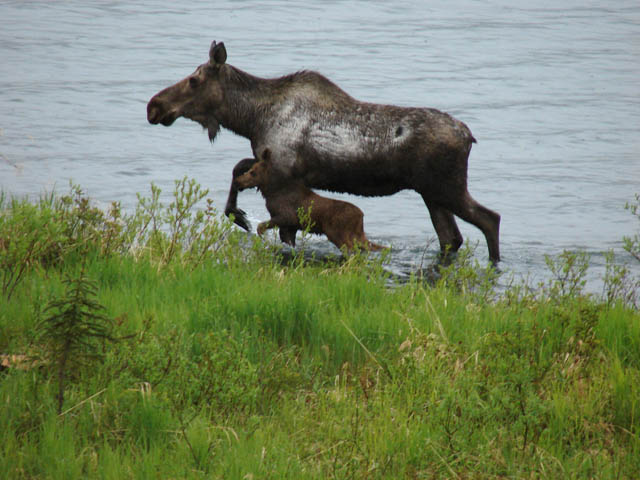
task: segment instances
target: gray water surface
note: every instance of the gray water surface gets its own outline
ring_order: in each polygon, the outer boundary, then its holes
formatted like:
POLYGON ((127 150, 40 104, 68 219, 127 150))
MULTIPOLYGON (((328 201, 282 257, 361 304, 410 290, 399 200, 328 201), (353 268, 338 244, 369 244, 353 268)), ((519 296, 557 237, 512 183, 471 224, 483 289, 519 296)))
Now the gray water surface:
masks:
MULTIPOLYGON (((328 1, 308 2, 236 0, 230 1, 156 2, 5 1, 0 3, 0 189, 11 194, 34 196, 51 190, 66 191, 70 179, 82 186, 99 205, 119 200, 126 209, 135 205, 137 191, 147 195, 152 181, 169 193, 175 180, 187 175, 208 188, 217 207, 223 210, 233 165, 251 153, 248 141, 224 130, 212 146, 199 125, 181 118, 170 129, 146 123, 146 103, 153 94, 191 73, 207 56, 211 40, 225 41, 229 63, 255 75, 272 78, 306 68, 320 71, 358 99, 373 102, 432 107, 449 112, 468 125, 478 140, 470 155, 469 190, 478 201, 501 214, 502 269, 523 277, 546 278, 544 255, 556 255, 565 250, 584 250, 593 256, 591 276, 596 286, 603 269, 602 252, 613 248, 625 262, 620 239, 638 232, 639 224, 623 207, 640 188, 640 3, 636 1, 603 2, 562 0, 537 2, 512 1, 384 2, 328 1)), ((393 246, 391 269, 399 273, 410 272, 439 250, 427 211, 419 195, 409 191, 381 198, 328 195, 354 202, 365 212, 365 230, 374 241, 393 246)), ((255 224, 268 217, 261 195, 245 191, 238 202, 255 224)), ((477 249, 475 255, 482 264, 487 258, 485 239, 478 229, 459 220, 462 233, 477 249)), ((312 243, 321 253, 334 249, 324 238, 312 243)))

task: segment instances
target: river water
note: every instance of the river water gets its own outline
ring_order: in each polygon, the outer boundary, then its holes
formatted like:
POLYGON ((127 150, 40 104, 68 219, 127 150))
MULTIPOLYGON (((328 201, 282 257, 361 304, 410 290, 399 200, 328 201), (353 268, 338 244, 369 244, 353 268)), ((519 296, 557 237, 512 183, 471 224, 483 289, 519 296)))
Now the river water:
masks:
MULTIPOLYGON (((207 56, 211 40, 225 41, 229 63, 261 77, 275 77, 305 68, 321 71, 357 99, 388 104, 434 107, 448 112, 468 124, 478 141, 470 155, 469 190, 479 202, 501 213, 502 270, 533 280, 548 278, 543 256, 578 249, 591 254, 590 289, 597 291, 604 266, 602 252, 613 248, 620 263, 628 260, 621 248, 621 238, 638 232, 640 225, 624 207, 640 189, 640 2, 623 0, 616 2, 558 0, 533 2, 518 0, 424 2, 342 1, 307 2, 250 0, 173 2, 61 1, 0 1, 0 187, 6 194, 35 196, 53 189, 66 193, 70 179, 82 186, 99 205, 119 200, 126 209, 135 205, 137 191, 147 195, 152 181, 169 193, 175 179, 190 176, 209 189, 217 208, 223 209, 234 163, 251 154, 248 141, 224 130, 212 146, 198 124, 180 118, 171 128, 147 124, 146 103, 154 93, 191 73, 207 56)), ((365 230, 375 242, 393 246, 390 269, 403 275, 434 258, 439 247, 426 208, 417 193, 405 191, 391 197, 373 198, 333 195, 354 202, 365 211, 365 230)), ((238 204, 247 211, 254 225, 268 216, 261 195, 252 191, 242 193, 238 204)), ((462 235, 476 248, 477 260, 487 262, 486 244, 479 230, 459 220, 462 235)), ((325 239, 315 239, 311 247, 324 254, 333 248, 325 239)))

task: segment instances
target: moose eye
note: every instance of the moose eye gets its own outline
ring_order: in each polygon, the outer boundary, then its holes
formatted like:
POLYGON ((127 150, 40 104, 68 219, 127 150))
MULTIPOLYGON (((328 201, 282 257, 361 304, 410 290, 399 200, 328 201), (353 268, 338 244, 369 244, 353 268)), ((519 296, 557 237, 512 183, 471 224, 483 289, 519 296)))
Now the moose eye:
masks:
POLYGON ((189 86, 192 88, 196 88, 199 84, 199 80, 195 77, 193 77, 193 76, 189 78, 189 86))

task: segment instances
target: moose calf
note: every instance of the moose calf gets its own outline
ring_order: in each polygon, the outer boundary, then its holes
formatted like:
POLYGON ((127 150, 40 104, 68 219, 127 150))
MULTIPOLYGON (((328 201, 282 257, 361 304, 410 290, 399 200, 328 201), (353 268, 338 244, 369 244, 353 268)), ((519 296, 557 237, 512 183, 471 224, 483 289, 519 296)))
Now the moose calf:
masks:
POLYGON ((288 233, 280 238, 288 244, 295 246, 295 231, 305 229, 299 217, 299 209, 302 208, 305 213, 309 211, 310 232, 316 234, 325 234, 329 240, 339 248, 345 247, 350 251, 358 247, 370 250, 379 250, 384 247, 368 241, 363 229, 363 212, 356 206, 350 203, 320 196, 304 185, 302 179, 293 179, 289 176, 281 174, 278 169, 273 166, 270 149, 265 149, 260 158, 249 171, 235 178, 234 181, 238 189, 242 190, 248 188, 255 187, 259 189, 266 201, 266 206, 272 218, 259 224, 257 230, 259 235, 276 226, 288 233))

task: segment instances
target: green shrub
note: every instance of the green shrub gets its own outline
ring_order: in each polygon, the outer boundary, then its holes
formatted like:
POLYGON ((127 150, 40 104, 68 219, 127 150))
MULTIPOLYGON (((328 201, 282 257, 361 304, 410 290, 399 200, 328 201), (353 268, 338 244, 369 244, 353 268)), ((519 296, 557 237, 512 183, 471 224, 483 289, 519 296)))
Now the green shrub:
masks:
POLYGON ((23 279, 28 272, 43 265, 49 265, 57 262, 63 254, 64 232, 62 226, 57 220, 57 215, 54 210, 45 206, 40 206, 15 200, 0 210, 0 277, 3 296, 10 300, 17 286, 23 279))
MULTIPOLYGON (((640 233, 637 233, 631 237, 623 237, 624 249, 637 260, 640 262, 640 233)), ((636 217, 636 219, 640 221, 640 194, 635 194, 635 200, 626 204, 625 208, 630 211, 632 215, 636 217)))

